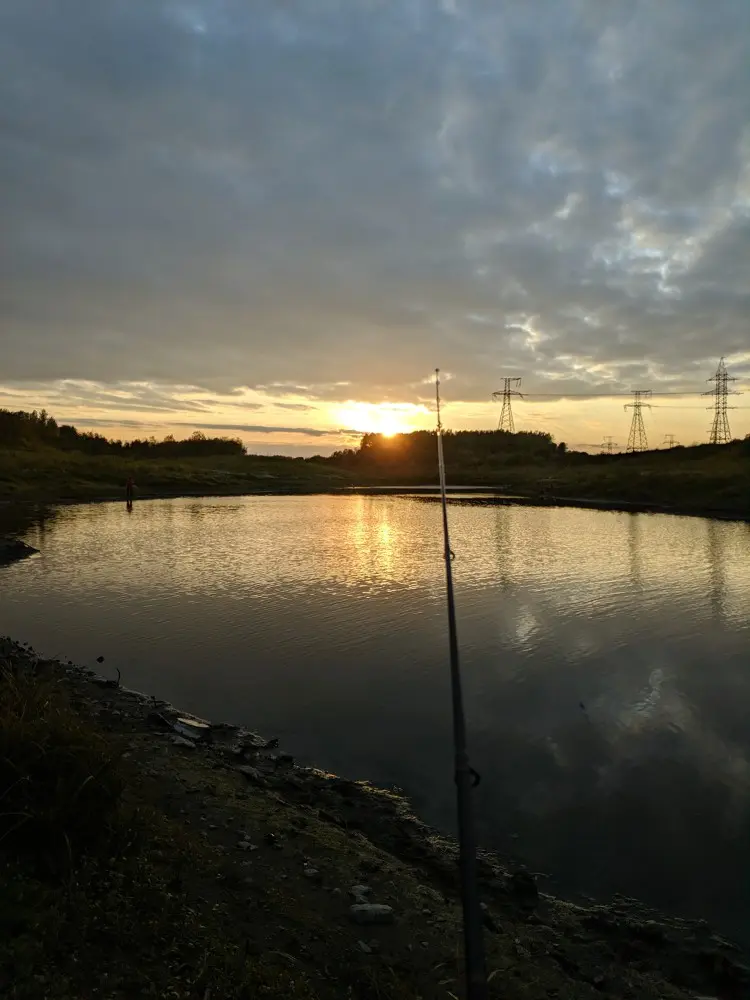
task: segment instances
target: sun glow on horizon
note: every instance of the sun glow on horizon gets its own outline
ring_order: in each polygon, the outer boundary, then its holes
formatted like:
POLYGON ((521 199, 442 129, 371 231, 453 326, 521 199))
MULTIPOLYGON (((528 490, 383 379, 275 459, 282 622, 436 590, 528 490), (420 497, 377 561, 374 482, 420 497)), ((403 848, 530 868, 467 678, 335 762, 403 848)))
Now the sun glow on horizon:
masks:
POLYGON ((428 412, 424 406, 407 403, 393 403, 371 404, 351 401, 339 408, 336 413, 337 419, 345 429, 361 433, 374 433, 389 437, 404 433, 408 433, 418 428, 420 422, 418 418, 428 412))

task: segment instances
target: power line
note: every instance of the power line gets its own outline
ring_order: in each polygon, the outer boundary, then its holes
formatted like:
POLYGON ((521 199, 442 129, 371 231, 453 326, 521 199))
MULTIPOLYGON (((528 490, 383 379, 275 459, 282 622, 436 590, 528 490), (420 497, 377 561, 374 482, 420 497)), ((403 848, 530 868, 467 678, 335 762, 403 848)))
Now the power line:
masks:
POLYGON ((664 443, 670 449, 675 447, 680 444, 676 439, 674 434, 670 433, 665 435, 664 443))
POLYGON ((605 436, 604 440, 601 446, 602 450, 608 454, 612 454, 615 448, 620 446, 614 441, 612 436, 605 436))
POLYGON ((494 401, 502 398, 502 405, 501 412, 498 424, 498 430, 505 430, 515 434, 515 429, 512 408, 512 397, 516 396, 522 399, 523 395, 517 388, 521 382, 521 377, 505 377, 503 390, 499 391, 493 392, 492 397, 494 401))
POLYGON ((728 382, 738 380, 729 375, 722 356, 719 362, 716 373, 706 381, 715 383, 715 387, 702 395, 714 396, 713 406, 707 409, 714 408, 714 416, 708 441, 712 444, 722 444, 732 441, 727 413, 729 407, 727 403, 728 395, 738 395, 737 391, 729 389, 728 382))
MULTIPOLYGON (((697 409, 705 411, 706 407, 691 404, 683 406, 681 405, 673 406, 675 405, 670 405, 656 404, 661 406, 664 409, 676 410, 697 409)), ((732 409, 746 410, 750 408, 750 406, 733 406, 732 409)), ((709 407, 710 410, 713 407, 709 407)))
MULTIPOLYGON (((531 393, 524 391, 522 399, 532 401, 540 397, 548 397, 552 399, 562 401, 569 398, 594 399, 608 399, 617 396, 629 396, 633 394, 629 393, 617 394, 595 394, 589 395, 581 394, 577 396, 572 396, 564 394, 541 394, 531 393)), ((661 404, 666 408, 677 410, 690 409, 704 409, 704 407, 696 404, 688 403, 683 405, 670 403, 668 404, 661 404)), ((677 393, 665 393, 653 392, 654 396, 670 395, 683 396, 698 396, 706 394, 701 392, 687 394, 677 393)), ((738 406, 730 408, 743 410, 750 409, 750 406, 738 406)))
MULTIPOLYGON (((524 390, 523 396, 532 398, 546 397, 559 399, 572 398, 610 398, 633 395, 631 392, 605 392, 573 393, 562 391, 553 393, 545 392, 536 392, 524 390)), ((706 395, 702 390, 650 390, 653 396, 673 396, 688 397, 706 395)))
POLYGON ((640 452, 648 449, 646 433, 642 413, 642 407, 651 408, 651 404, 642 401, 652 396, 651 390, 633 390, 633 402, 625 405, 624 409, 633 408, 633 414, 626 452, 640 452))

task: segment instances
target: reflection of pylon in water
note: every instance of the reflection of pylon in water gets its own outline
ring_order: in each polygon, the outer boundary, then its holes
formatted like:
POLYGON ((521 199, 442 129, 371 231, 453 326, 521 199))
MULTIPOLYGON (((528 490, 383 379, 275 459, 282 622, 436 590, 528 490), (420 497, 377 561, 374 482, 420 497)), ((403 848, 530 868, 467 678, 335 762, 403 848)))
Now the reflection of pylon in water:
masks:
POLYGON ((632 584, 638 588, 643 584, 642 563, 642 537, 641 532, 643 515, 630 512, 627 522, 628 529, 627 536, 629 559, 629 574, 632 584))
POLYGON ((650 404, 643 401, 651 396, 651 390, 634 390, 634 399, 632 403, 625 405, 625 410, 632 408, 633 414, 626 452, 639 452, 647 450, 648 446, 642 411, 643 406, 650 408, 650 404))
POLYGON ((494 400, 502 399, 502 405, 501 412, 498 424, 498 430, 504 430, 515 434, 515 429, 511 402, 513 395, 523 399, 523 395, 515 387, 520 386, 521 381, 521 377, 504 377, 504 386, 502 391, 497 391, 492 394, 494 400))
POLYGON ((729 376, 722 356, 719 362, 716 373, 707 381, 715 383, 715 388, 703 394, 712 395, 714 399, 713 407, 714 411, 714 416, 709 439, 711 444, 722 444, 731 442, 731 436, 727 413, 728 409, 727 400, 729 394, 738 394, 728 388, 728 381, 737 381, 735 377, 729 376))
POLYGON ((707 551, 709 564, 710 596, 710 604, 715 617, 720 621, 726 613, 726 573, 728 557, 723 548, 722 541, 726 536, 716 521, 707 519, 706 524, 708 539, 707 551))

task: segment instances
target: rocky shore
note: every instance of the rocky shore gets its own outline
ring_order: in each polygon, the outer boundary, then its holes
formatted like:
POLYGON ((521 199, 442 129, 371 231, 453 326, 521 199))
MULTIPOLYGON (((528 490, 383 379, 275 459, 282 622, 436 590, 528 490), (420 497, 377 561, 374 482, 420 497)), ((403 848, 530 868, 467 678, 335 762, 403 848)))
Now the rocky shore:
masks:
MULTIPOLYGON (((228 724, 213 724, 179 712, 173 706, 127 689, 119 680, 72 664, 40 659, 33 651, 5 639, 0 644, 5 683, 53 685, 79 721, 115 750, 127 797, 169 831, 151 837, 146 855, 180 874, 160 881, 162 896, 154 899, 156 944, 124 929, 118 915, 113 948, 86 945, 86 959, 65 954, 57 982, 69 982, 68 993, 50 990, 41 967, 25 966, 19 979, 17 951, 0 948, 0 992, 12 998, 79 996, 81 961, 88 962, 86 996, 114 998, 145 995, 213 1000, 222 996, 456 998, 462 995, 460 960, 461 934, 455 844, 420 822, 402 794, 302 766, 272 740, 228 724), (171 913, 176 899, 189 927, 219 927, 210 945, 190 947, 190 933, 171 913), (253 987, 228 987, 222 976, 231 964, 233 975, 253 970, 253 987), (232 959, 217 967, 211 950, 230 947, 232 959), (176 919, 174 954, 161 941, 169 938, 176 919)), ((481 867, 491 995, 508 1000, 605 997, 739 1000, 750 993, 750 974, 737 947, 714 934, 705 922, 664 918, 629 898, 584 908, 543 894, 530 873, 510 870, 496 857, 483 853, 481 867)), ((96 915, 96 936, 110 919, 96 915)), ((95 905, 84 892, 78 908, 95 905)), ((44 923, 37 912, 33 927, 44 923)))
POLYGON ((36 554, 38 550, 18 539, 0 537, 0 565, 10 563, 27 557, 36 554))

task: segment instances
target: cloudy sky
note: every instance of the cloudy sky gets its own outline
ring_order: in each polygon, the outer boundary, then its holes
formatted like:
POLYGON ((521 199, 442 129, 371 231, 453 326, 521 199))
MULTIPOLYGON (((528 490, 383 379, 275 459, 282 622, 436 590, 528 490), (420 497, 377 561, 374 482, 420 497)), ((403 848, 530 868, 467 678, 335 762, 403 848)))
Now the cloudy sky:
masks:
MULTIPOLYGON (((58 417, 123 436, 204 429, 240 435, 252 449, 303 454, 329 450, 353 439, 346 431, 431 425, 429 372, 437 365, 449 373, 447 422, 454 427, 492 427, 498 414, 489 397, 504 375, 520 375, 531 396, 516 406, 517 427, 546 430, 577 446, 627 436, 625 397, 555 399, 555 393, 701 390, 723 353, 740 386, 750 383, 750 2, 737 0, 0 0, 0 406, 46 406, 58 417)), ((652 444, 671 431, 684 441, 704 440, 710 421, 703 398, 668 395, 648 417, 652 444)), ((750 408, 731 415, 735 434, 750 432, 750 408)))

